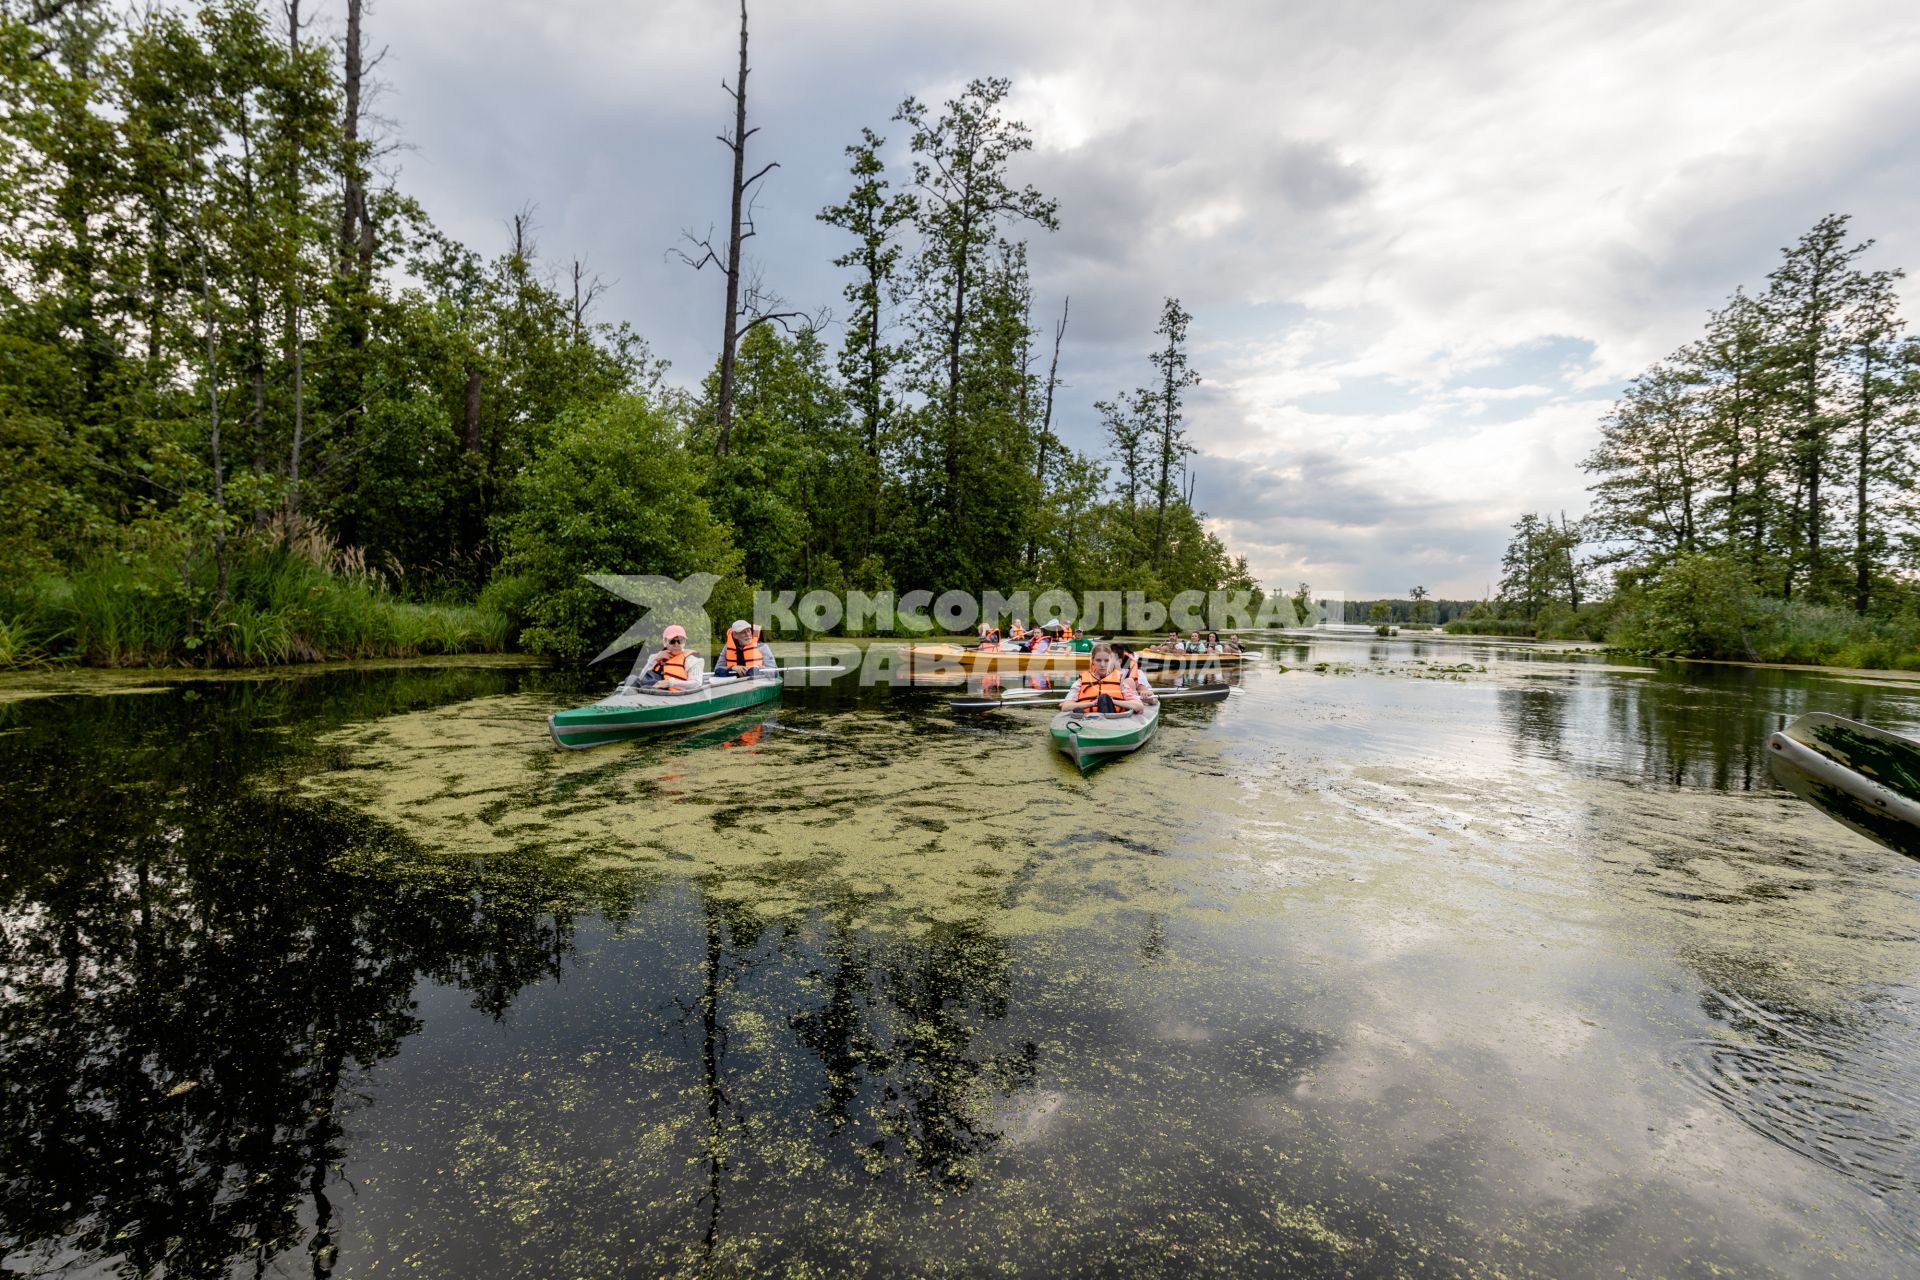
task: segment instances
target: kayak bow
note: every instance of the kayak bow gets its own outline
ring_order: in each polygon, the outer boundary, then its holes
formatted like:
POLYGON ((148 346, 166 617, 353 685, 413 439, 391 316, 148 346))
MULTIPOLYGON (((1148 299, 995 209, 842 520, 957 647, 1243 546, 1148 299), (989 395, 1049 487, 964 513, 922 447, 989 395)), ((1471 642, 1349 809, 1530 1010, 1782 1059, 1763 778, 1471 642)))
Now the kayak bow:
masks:
POLYGON ((1836 820, 1908 857, 1920 858, 1920 743, 1859 722, 1824 713, 1811 713, 1798 717, 1769 739, 1769 765, 1776 782, 1836 820))
POLYGON ((1105 759, 1135 751, 1151 737, 1156 728, 1160 710, 1158 703, 1147 705, 1144 711, 1114 713, 1060 712, 1052 720, 1049 731, 1053 744, 1073 761, 1083 774, 1105 759))

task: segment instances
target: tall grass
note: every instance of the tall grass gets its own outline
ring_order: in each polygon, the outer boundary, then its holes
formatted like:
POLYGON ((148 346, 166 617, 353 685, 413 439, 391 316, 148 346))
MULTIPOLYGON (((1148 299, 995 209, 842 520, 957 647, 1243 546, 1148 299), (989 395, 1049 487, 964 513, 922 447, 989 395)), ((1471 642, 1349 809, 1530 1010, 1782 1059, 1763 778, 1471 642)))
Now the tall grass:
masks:
POLYGON ((1755 601, 1748 635, 1755 655, 1760 661, 1865 668, 1920 670, 1920 619, 1910 615, 1896 618, 1862 618, 1850 611, 1770 599, 1755 601))
POLYGON ((396 597, 356 551, 336 549, 315 526, 256 532, 234 541, 226 599, 216 596, 217 570, 210 557, 173 544, 150 546, 137 556, 97 558, 62 577, 42 579, 0 597, 0 666, 20 666, 57 658, 104 666, 178 665, 247 666, 324 660, 502 651, 510 639, 509 619, 498 610, 469 605, 407 603, 396 597))

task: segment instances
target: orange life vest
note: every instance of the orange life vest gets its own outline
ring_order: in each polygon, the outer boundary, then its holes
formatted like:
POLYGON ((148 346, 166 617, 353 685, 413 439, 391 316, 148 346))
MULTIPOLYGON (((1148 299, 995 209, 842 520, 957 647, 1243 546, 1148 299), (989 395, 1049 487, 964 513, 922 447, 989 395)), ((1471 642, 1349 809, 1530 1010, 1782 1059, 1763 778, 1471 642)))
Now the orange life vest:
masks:
POLYGON ((772 665, 761 640, 762 632, 756 629, 751 632, 752 639, 743 645, 738 632, 729 631, 724 653, 724 661, 729 668, 763 667, 772 665))
POLYGON ((1060 637, 1061 641, 1070 641, 1074 639, 1074 633, 1070 624, 1063 623, 1063 628, 1060 637))
POLYGON ((688 680, 687 652, 684 646, 677 652, 670 649, 663 649, 651 666, 651 671, 663 679, 688 680))
POLYGON ((1010 639, 1017 641, 1023 641, 1025 638, 1025 633, 1023 628, 1017 624, 1011 627, 1009 635, 1010 639))
POLYGON ((999 632, 993 628, 989 628, 982 632, 979 645, 979 650, 985 652, 997 651, 999 647, 999 632))
POLYGON ((1125 661, 1125 668, 1124 673, 1126 677, 1137 685, 1140 679, 1139 660, 1137 654, 1129 653, 1125 661))
POLYGON ((1116 670, 1108 672, 1104 677, 1094 675, 1091 671, 1080 677, 1072 709, 1089 710, 1096 706, 1099 696, 1104 693, 1113 699, 1116 704, 1135 696, 1126 677, 1116 670))

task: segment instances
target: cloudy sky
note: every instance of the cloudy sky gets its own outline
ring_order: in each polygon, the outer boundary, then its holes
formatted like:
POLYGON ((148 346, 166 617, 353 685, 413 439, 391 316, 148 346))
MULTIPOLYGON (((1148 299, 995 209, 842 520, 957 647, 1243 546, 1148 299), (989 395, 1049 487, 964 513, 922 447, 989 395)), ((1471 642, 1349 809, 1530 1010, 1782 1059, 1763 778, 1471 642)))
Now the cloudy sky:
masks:
MULTIPOLYGON (((768 285, 798 304, 843 308, 832 258, 844 245, 814 214, 846 193, 844 147, 870 125, 904 171, 904 133, 889 118, 907 94, 938 104, 974 76, 1005 75, 1036 143, 1017 174, 1060 201, 1060 231, 1032 237, 1038 321, 1073 300, 1062 364, 1062 429, 1076 448, 1101 448, 1092 402, 1145 381, 1159 302, 1171 293, 1193 313, 1193 361, 1205 379, 1191 406, 1198 504, 1265 582, 1396 596, 1418 582, 1445 596, 1479 596, 1495 578, 1507 527, 1522 509, 1583 511, 1582 459, 1623 380, 1686 340, 1737 284, 1759 285, 1784 247, 1827 212, 1850 213, 1876 267, 1920 267, 1920 6, 1893 0, 1432 3, 924 3, 762 1, 752 17, 752 163, 779 162, 761 198, 754 253, 768 285)), ((485 253, 500 249, 511 213, 534 204, 541 252, 556 269, 577 255, 612 283, 600 315, 632 322, 690 385, 717 355, 722 280, 667 258, 681 231, 723 221, 729 156, 713 137, 728 120, 738 12, 722 0, 376 0, 366 23, 386 87, 377 105, 407 146, 388 161, 442 227, 485 253)))

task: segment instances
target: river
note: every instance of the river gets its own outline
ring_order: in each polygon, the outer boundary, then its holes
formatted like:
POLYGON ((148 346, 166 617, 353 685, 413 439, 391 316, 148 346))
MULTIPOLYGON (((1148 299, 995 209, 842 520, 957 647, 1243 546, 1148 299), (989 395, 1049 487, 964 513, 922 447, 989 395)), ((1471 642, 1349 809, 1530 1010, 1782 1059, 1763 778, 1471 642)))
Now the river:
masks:
POLYGON ((1265 641, 1224 704, 1168 703, 1149 746, 1083 776, 1048 747, 1041 712, 955 716, 941 687, 791 687, 779 703, 690 731, 573 754, 553 749, 543 715, 597 697, 607 681, 494 662, 425 663, 220 680, 72 675, 0 679, 0 1254, 8 1271, 92 1275, 585 1276, 671 1274, 1862 1276, 1920 1271, 1920 867, 1844 829, 1768 782, 1763 741, 1789 715, 1821 709, 1920 734, 1920 680, 1628 661, 1530 647, 1341 635, 1265 641))

